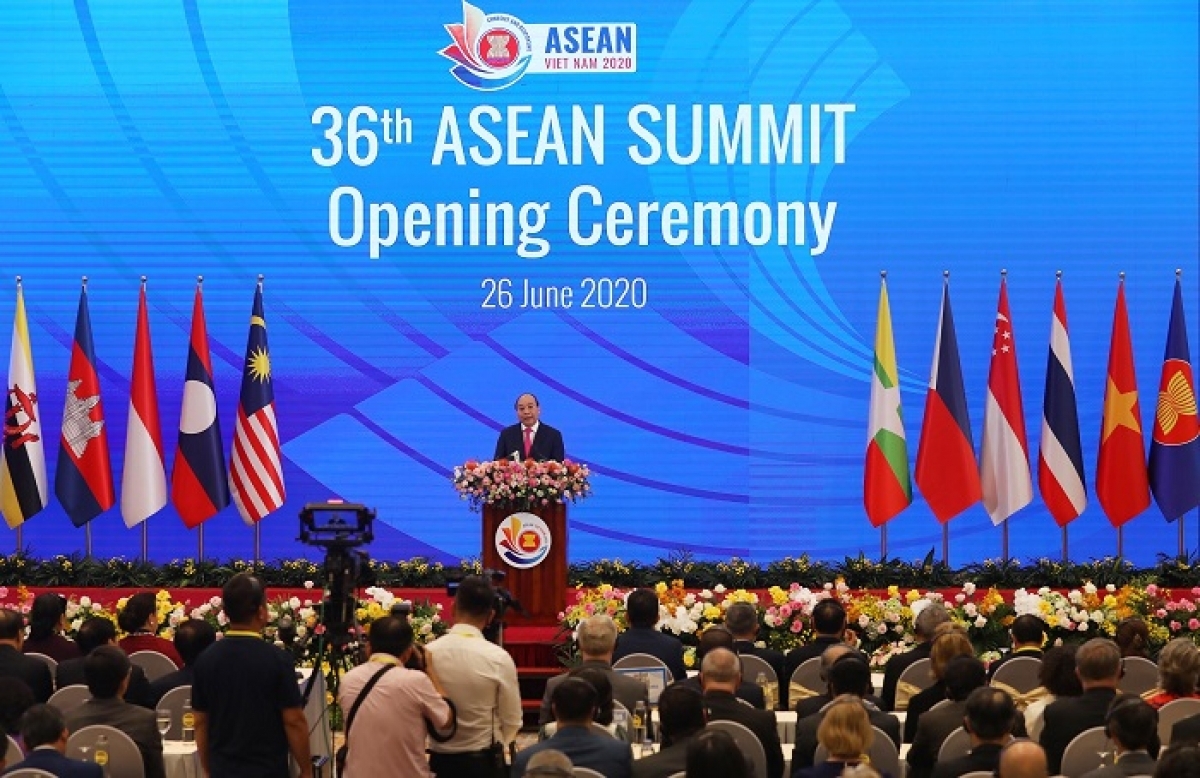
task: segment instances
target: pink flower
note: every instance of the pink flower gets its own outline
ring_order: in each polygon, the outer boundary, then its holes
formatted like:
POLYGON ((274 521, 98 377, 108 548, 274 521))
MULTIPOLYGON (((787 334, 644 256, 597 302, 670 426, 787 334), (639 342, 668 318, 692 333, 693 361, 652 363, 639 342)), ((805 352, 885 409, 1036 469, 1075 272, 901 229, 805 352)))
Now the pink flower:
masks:
POLYGON ((1180 630, 1182 626, 1178 621, 1173 620, 1169 623, 1169 627, 1171 631, 1176 631, 1176 632, 1180 630))
POLYGON ((1158 587, 1154 584, 1149 584, 1146 588, 1146 594, 1152 597, 1157 596, 1159 591, 1158 587))
POLYGON ((1188 623, 1188 628, 1194 631, 1200 629, 1200 619, 1195 618, 1191 618, 1188 623))
POLYGON ((1161 619, 1167 617, 1167 612, 1165 609, 1161 608, 1155 611, 1156 617, 1161 619))
POLYGON ((798 621, 793 621, 790 627, 791 632, 798 634, 802 631, 803 627, 802 622, 798 621))

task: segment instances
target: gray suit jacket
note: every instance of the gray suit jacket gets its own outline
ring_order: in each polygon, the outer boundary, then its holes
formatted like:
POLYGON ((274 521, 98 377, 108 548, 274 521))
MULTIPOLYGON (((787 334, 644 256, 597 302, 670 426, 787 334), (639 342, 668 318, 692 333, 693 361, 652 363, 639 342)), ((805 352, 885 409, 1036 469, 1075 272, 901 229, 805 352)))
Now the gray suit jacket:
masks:
MULTIPOLYGON (((649 711, 647 686, 644 682, 614 671, 609 663, 592 660, 585 660, 579 666, 596 667, 606 671, 613 689, 613 700, 623 705, 632 713, 637 702, 642 701, 649 711)), ((552 691, 568 676, 566 672, 548 680, 542 701, 539 718, 539 726, 554 721, 550 703, 552 691)))
POLYGON ((1116 765, 1102 767, 1084 774, 1083 778, 1123 778, 1130 776, 1153 775, 1156 767, 1156 760, 1144 752, 1130 752, 1121 756, 1116 765))
POLYGON ((141 753, 145 771, 145 778, 165 778, 162 740, 157 729, 155 712, 129 703, 119 698, 103 699, 90 699, 66 715, 66 726, 71 733, 90 725, 108 725, 122 731, 132 739, 141 753))
POLYGON ((910 767, 909 778, 927 778, 931 775, 943 742, 951 733, 963 725, 965 710, 965 701, 950 703, 923 713, 918 723, 917 731, 907 757, 907 761, 910 767))

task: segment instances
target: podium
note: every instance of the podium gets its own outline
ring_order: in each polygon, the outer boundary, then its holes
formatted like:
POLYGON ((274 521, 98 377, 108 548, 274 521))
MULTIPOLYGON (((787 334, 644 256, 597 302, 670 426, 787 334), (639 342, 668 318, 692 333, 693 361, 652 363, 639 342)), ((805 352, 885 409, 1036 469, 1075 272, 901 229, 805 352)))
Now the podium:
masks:
POLYGON ((509 506, 486 505, 482 506, 482 561, 485 568, 505 572, 504 585, 528 613, 528 617, 523 619, 511 611, 505 616, 509 624, 548 626, 558 624, 558 616, 566 607, 568 540, 566 521, 566 506, 560 502, 525 510, 509 506), (501 531, 501 544, 497 542, 497 531, 501 531), (525 519, 530 514, 541 522, 525 519), (548 537, 548 549, 543 547, 548 537))

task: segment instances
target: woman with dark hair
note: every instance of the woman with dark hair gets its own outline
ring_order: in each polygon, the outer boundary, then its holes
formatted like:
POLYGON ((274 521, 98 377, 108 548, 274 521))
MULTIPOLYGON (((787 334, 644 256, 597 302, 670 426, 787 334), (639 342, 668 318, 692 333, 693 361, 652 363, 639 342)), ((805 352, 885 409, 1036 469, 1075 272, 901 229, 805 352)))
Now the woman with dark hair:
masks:
POLYGON ((686 758, 686 778, 751 778, 753 773, 743 753, 732 736, 725 731, 712 729, 705 729, 695 736, 687 747, 686 758))
POLYGON ((1029 738, 1036 741, 1040 738, 1044 723, 1043 715, 1046 707, 1057 698, 1080 696, 1083 692, 1082 685, 1076 673, 1075 656, 1078 647, 1073 644, 1053 647, 1045 653, 1039 673, 1039 685, 1048 691, 1045 696, 1029 704, 1023 713, 1029 738))
MULTIPOLYGON (((628 740, 628 722, 614 723, 614 701, 611 681, 603 669, 592 666, 582 666, 570 670, 567 676, 579 678, 587 682, 596 690, 597 696, 596 708, 593 714, 593 723, 603 727, 617 739, 628 740)), ((540 729, 539 740, 547 739, 555 734, 557 730, 556 722, 549 722, 540 729)))
POLYGON ((23 653, 39 653, 50 657, 59 663, 81 657, 82 653, 75 642, 63 636, 65 628, 66 599, 56 593, 43 593, 34 598, 29 615, 29 634, 22 646, 23 653))
POLYGON ((1119 622, 1115 630, 1114 639, 1120 650, 1122 658, 1134 656, 1146 658, 1150 658, 1149 643, 1149 629, 1145 621, 1138 617, 1127 617, 1119 622))
POLYGON ((174 662, 177 668, 183 668, 183 662, 172 642, 156 635, 159 628, 156 594, 149 592, 141 592, 130 597, 118 617, 118 627, 128 634, 119 641, 118 645, 129 655, 139 651, 155 651, 165 655, 174 662))

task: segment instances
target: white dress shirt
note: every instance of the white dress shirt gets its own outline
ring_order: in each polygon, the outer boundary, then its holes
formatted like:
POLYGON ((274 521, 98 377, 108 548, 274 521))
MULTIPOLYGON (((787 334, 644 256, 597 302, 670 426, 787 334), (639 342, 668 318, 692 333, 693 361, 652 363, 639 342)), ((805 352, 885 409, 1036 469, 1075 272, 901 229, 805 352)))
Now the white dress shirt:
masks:
POLYGON ((431 750, 441 753, 456 753, 480 751, 489 747, 493 741, 505 744, 512 742, 522 724, 522 709, 515 665, 510 655, 502 648, 486 640, 478 628, 464 624, 456 624, 447 634, 427 645, 425 649, 435 657, 433 665, 447 697, 454 702, 457 714, 457 733, 447 743, 430 743, 431 750))

